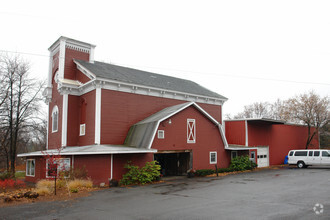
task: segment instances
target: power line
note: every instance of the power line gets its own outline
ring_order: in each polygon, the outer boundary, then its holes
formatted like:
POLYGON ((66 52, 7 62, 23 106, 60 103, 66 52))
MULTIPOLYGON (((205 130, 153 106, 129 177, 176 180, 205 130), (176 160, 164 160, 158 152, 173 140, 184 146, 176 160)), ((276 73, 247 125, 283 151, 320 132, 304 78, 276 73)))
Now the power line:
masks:
POLYGON ((28 55, 36 56, 47 57, 49 58, 51 56, 42 54, 30 53, 26 52, 12 51, 4 50, 0 50, 0 52, 9 53, 21 54, 28 55))
MULTIPOLYGON (((262 80, 267 81, 282 82, 289 83, 304 84, 321 85, 330 86, 330 83, 312 82, 300 81, 292 80, 288 80, 271 78, 267 78, 248 76, 241 75, 227 74, 223 74, 208 72, 202 72, 186 70, 182 70, 169 68, 157 67, 144 66, 134 65, 130 65, 118 63, 114 63, 112 64, 119 65, 134 68, 141 68, 156 69, 169 71, 184 72, 187 74, 192 75, 190 74, 199 75, 204 75, 202 76, 208 75, 237 78, 243 78, 253 80, 262 80)), ((0 52, 11 53, 21 54, 28 55, 44 57, 51 57, 48 55, 40 54, 16 51, 0 50, 0 52)))

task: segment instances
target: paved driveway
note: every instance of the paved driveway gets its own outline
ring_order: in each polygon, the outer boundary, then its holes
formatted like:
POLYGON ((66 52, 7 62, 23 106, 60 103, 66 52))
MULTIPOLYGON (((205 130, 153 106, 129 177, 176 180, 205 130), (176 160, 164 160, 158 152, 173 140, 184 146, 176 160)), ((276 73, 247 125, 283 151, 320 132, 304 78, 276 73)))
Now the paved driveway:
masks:
POLYGON ((0 219, 124 219, 330 219, 330 169, 319 168, 297 169, 289 169, 285 168, 276 170, 266 170, 214 178, 187 178, 175 180, 160 184, 129 188, 113 188, 96 192, 91 196, 74 201, 60 202, 36 203, 14 207, 0 208, 0 219), (316 204, 322 204, 324 209, 316 205, 316 211, 319 215, 315 214, 313 209, 316 204))

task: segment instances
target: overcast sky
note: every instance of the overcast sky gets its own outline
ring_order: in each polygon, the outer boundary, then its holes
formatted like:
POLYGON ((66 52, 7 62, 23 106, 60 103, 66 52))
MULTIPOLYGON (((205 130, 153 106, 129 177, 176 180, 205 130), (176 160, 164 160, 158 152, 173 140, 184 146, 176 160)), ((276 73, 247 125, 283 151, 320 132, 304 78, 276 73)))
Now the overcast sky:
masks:
POLYGON ((113 1, 56 1, 13 0, 1 2, 0 10, 1 30, 0 41, 0 52, 9 51, 20 53, 23 58, 31 63, 31 73, 40 79, 46 79, 48 70, 48 47, 61 36, 64 36, 96 45, 95 58, 97 60, 192 80, 230 99, 224 105, 224 114, 235 114, 243 110, 243 106, 259 101, 273 102, 278 98, 284 99, 313 90, 322 96, 329 96, 330 89, 330 1, 307 0, 243 1, 192 1, 169 0, 163 1, 150 0, 128 1, 123 0, 113 1))

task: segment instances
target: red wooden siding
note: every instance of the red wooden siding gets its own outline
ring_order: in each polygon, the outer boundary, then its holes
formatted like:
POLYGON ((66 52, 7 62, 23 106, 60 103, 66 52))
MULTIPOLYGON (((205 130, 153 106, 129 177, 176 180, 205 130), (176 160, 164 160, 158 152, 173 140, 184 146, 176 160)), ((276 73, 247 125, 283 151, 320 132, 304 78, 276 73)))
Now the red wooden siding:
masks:
POLYGON ((68 97, 68 116, 67 127, 68 125, 67 132, 67 146, 76 146, 78 145, 79 137, 79 105, 80 98, 78 96, 74 96, 70 95, 68 97))
POLYGON ((268 122, 256 121, 248 121, 248 146, 268 146, 271 140, 272 124, 268 122))
MULTIPOLYGON (((93 91, 92 91, 81 96, 85 103, 84 105, 85 109, 86 118, 85 119, 86 128, 85 135, 83 136, 79 136, 79 134, 79 129, 80 125, 79 122, 83 119, 78 120, 77 126, 78 130, 77 134, 79 137, 78 142, 75 146, 77 145, 79 146, 90 145, 95 143, 95 105, 96 93, 94 89, 93 91)), ((81 109, 81 104, 80 107, 77 113, 76 113, 80 118, 84 116, 80 115, 82 114, 81 109)))
POLYGON ((245 121, 226 121, 225 124, 225 134, 228 144, 243 145, 247 144, 246 143, 245 134, 246 136, 245 125, 245 121))
MULTIPOLYGON (((76 65, 73 61, 73 59, 76 59, 88 61, 89 59, 89 54, 84 52, 79 51, 67 48, 66 47, 65 54, 65 63, 64 74, 64 78, 67 79, 75 80, 77 79, 76 75, 77 71, 76 65)), ((83 77, 79 77, 80 80, 83 77)))
POLYGON ((77 156, 78 155, 74 156, 74 168, 81 168, 85 167, 88 177, 90 177, 95 185, 98 185, 103 182, 103 183, 108 184, 111 173, 111 155, 85 155, 77 156))
MULTIPOLYGON (((132 125, 167 107, 186 102, 185 101, 163 98, 159 97, 155 97, 144 95, 133 94, 121 92, 102 89, 102 95, 101 100, 102 104, 101 115, 101 144, 123 144, 129 129, 132 125)), ((218 115, 218 120, 221 113, 221 106, 209 105, 205 107, 209 109, 213 109, 213 114, 218 115)), ((204 105, 198 103, 199 105, 204 106, 204 105)))
POLYGON ((208 119, 194 107, 192 106, 171 117, 171 124, 169 124, 167 119, 159 125, 159 130, 164 130, 165 134, 165 139, 158 139, 157 132, 151 147, 160 150, 192 150, 193 154, 193 169, 214 169, 214 164, 210 164, 210 152, 217 151, 217 161, 218 167, 228 167, 229 163, 229 153, 225 151, 223 142, 217 126, 208 119), (195 119, 196 139, 196 143, 187 143, 187 119, 195 119))
POLYGON ((48 140, 48 148, 51 149, 55 149, 61 147, 62 121, 62 115, 63 97, 59 94, 57 89, 57 85, 54 80, 54 75, 57 69, 53 69, 53 73, 52 86, 53 84, 52 91, 52 98, 50 103, 49 104, 49 116, 48 122, 49 120, 48 131, 48 135, 49 133, 48 140), (59 111, 58 118, 58 131, 53 133, 52 130, 52 111, 55 105, 57 106, 59 111))
MULTIPOLYGON (((272 130, 272 137, 269 149, 270 159, 270 165, 283 164, 285 156, 287 155, 290 150, 295 149, 305 149, 306 142, 308 133, 308 129, 306 126, 290 125, 286 125, 280 124, 278 125, 273 125, 272 130)), ((313 143, 312 149, 318 149, 319 147, 318 136, 313 139, 312 145, 313 143)))

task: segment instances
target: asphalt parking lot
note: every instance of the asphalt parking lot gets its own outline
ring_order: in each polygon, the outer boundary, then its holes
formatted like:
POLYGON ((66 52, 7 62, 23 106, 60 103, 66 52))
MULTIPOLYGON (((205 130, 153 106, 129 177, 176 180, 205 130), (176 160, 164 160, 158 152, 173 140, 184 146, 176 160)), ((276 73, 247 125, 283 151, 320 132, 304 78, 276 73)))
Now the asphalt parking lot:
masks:
POLYGON ((168 180, 164 183, 139 187, 106 189, 94 193, 89 197, 81 198, 75 201, 35 203, 13 207, 0 208, 0 219, 330 219, 330 168, 311 168, 304 169, 287 168, 275 169, 267 169, 221 177, 200 178, 168 180))

